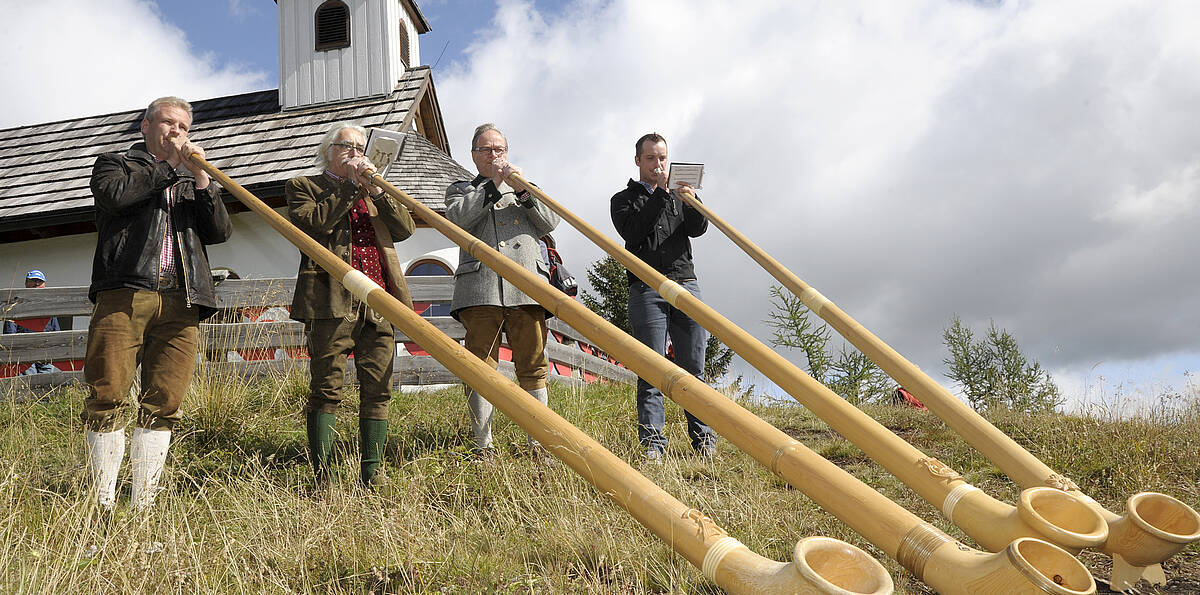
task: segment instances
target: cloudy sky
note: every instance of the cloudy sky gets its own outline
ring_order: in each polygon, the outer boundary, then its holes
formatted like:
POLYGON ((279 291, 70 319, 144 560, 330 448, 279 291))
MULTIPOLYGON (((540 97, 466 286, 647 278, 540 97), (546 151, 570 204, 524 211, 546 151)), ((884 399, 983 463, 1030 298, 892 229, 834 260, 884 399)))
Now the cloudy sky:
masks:
MULTIPOLYGON (((634 174, 633 140, 651 129, 668 137, 672 159, 706 163, 703 198, 715 211, 895 348, 944 382, 942 332, 954 314, 981 332, 991 321, 1011 331, 1028 354, 1049 368, 1072 399, 1101 402, 1189 387, 1189 372, 1200 369, 1200 282, 1193 259, 1198 250, 1200 165, 1200 5, 1192 2, 915 0, 909 2, 727 1, 418 1, 435 31, 422 37, 422 62, 431 65, 455 157, 467 165, 470 130, 481 121, 495 121, 509 136, 512 160, 555 198, 613 237, 607 199, 634 174)), ((222 2, 45 0, 12 3, 0 32, 9 89, 0 99, 0 128, 133 108, 162 93, 202 98, 277 86, 275 4, 268 0, 226 0, 222 2)), ((763 338, 771 279, 714 228, 693 246, 706 302, 763 338)), ((574 231, 557 232, 568 265, 579 275, 601 253, 574 231)))

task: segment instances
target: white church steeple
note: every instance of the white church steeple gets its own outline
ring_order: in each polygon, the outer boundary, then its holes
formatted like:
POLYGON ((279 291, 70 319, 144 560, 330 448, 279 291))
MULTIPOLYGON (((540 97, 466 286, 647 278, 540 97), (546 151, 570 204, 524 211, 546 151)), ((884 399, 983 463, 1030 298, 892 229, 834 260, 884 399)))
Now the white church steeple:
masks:
POLYGON ((418 35, 429 31, 429 26, 412 0, 278 0, 279 42, 280 104, 283 109, 390 94, 406 69, 420 64, 418 35))

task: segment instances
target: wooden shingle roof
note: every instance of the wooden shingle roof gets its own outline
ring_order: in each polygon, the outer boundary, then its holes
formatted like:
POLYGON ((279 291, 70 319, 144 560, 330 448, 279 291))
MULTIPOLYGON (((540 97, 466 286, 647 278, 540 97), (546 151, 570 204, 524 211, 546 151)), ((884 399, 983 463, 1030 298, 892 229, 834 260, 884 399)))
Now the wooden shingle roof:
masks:
MULTIPOLYGON (((429 67, 409 68, 393 93, 387 96, 319 105, 281 112, 276 89, 192 102, 194 113, 191 138, 206 151, 209 162, 273 206, 279 206, 284 182, 292 177, 313 172, 311 160, 323 134, 333 122, 351 121, 363 126, 412 131, 418 109, 436 112, 429 67)), ((89 186, 91 167, 99 154, 122 151, 142 139, 139 130, 143 109, 0 130, 0 241, 13 241, 82 231, 80 224, 94 222, 94 205, 89 186)), ((410 132, 397 163, 388 174, 389 182, 430 206, 442 211, 445 187, 451 182, 471 175, 446 155, 449 150, 444 136, 430 140, 410 132)))
POLYGON ((444 200, 447 187, 454 182, 473 179, 474 175, 444 153, 423 136, 414 132, 408 133, 401 153, 385 177, 391 183, 439 213, 445 210, 444 200))

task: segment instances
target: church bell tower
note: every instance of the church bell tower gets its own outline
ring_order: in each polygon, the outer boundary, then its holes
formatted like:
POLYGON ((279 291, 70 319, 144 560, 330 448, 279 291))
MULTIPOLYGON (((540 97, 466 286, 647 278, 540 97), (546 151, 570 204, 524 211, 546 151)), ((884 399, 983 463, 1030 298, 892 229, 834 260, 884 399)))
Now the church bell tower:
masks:
POLYGON ((387 95, 394 91, 398 81, 407 69, 420 64, 418 35, 431 29, 413 0, 278 0, 280 105, 285 110, 320 104, 387 95))

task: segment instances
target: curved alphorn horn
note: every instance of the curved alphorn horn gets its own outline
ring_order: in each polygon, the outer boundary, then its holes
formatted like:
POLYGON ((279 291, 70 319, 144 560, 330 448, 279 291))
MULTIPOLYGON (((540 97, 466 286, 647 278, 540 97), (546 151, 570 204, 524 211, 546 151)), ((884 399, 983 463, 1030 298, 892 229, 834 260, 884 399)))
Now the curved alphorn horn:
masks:
POLYGON ((886 595, 893 592, 893 581, 882 564, 854 545, 824 536, 801 539, 794 548, 792 563, 776 562, 752 552, 700 511, 686 506, 608 450, 454 341, 360 272, 351 267, 202 158, 192 154, 193 161, 365 303, 403 331, 461 379, 467 382, 559 459, 644 525, 722 588, 739 594, 786 593, 886 595))
POLYGON ((1200 539, 1200 514, 1178 499, 1157 492, 1142 492, 1130 497, 1123 515, 1113 513, 1082 492, 1073 481, 1057 473, 953 395, 938 383, 719 217, 702 203, 686 193, 679 193, 697 210, 803 302, 895 380, 916 395, 918 399, 962 437, 1023 488, 1030 489, 1047 486, 1065 491, 1097 511, 1108 524, 1108 536, 1099 549, 1113 557, 1112 587, 1126 591, 1143 576, 1157 585, 1167 582, 1160 564, 1188 545, 1200 539))
MULTIPOLYGON (((1095 592, 1095 583, 1086 568, 1067 551, 1037 538, 1017 538, 999 553, 974 551, 908 511, 737 404, 552 286, 543 278, 525 269, 387 182, 379 173, 370 180, 460 247, 499 274, 665 394, 703 420, 732 443, 797 488, 939 592, 949 594, 973 594, 1048 593, 1060 595, 1095 592)), ((539 189, 524 183, 540 199, 550 200, 539 189)))
POLYGON ((1063 492, 1045 487, 1027 490, 1021 494, 1016 507, 1001 502, 968 483, 951 468, 922 452, 819 382, 637 257, 520 178, 511 182, 537 193, 539 199, 652 288, 656 288, 665 299, 715 335, 734 351, 930 503, 939 508, 947 518, 989 551, 999 551, 1018 537, 1037 537, 1074 552, 1104 543, 1108 529, 1103 518, 1082 501, 1063 492))

